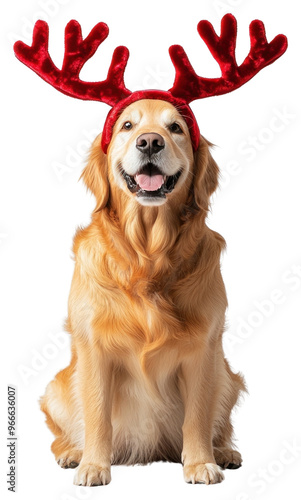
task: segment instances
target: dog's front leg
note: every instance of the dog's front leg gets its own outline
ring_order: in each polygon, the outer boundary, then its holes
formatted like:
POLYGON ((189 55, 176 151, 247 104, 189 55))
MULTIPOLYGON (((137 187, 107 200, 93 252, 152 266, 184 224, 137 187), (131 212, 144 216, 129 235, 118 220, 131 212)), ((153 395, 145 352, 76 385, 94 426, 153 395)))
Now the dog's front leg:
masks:
POLYGON ((183 444, 182 460, 184 467, 184 478, 186 482, 193 483, 202 483, 211 484, 221 482, 224 477, 220 467, 216 464, 213 453, 212 438, 214 410, 214 403, 216 396, 214 352, 209 346, 200 352, 198 352, 186 358, 182 365, 182 382, 180 387, 184 405, 183 444))
POLYGON ((82 459, 76 473, 73 484, 87 486, 104 485, 109 483, 111 479, 111 475, 110 471, 111 465, 112 437, 111 412, 112 400, 111 388, 112 384, 112 369, 111 364, 103 354, 102 350, 99 345, 88 342, 77 345, 77 378, 79 385, 79 389, 83 411, 85 430, 85 441, 82 459))

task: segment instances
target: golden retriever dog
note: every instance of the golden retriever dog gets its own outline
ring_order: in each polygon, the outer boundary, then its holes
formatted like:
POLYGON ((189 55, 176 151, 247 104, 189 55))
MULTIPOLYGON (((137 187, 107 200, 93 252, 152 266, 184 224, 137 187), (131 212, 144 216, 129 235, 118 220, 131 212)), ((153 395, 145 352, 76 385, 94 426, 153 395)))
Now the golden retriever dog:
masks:
POLYGON ((231 411, 245 387, 242 376, 232 372, 223 352, 222 341, 227 303, 226 294, 220 270, 220 256, 226 244, 221 236, 207 227, 205 223, 210 197, 217 187, 219 170, 209 151, 210 144, 201 136, 197 152, 193 152, 189 131, 185 120, 173 105, 162 100, 143 99, 129 105, 122 113, 115 124, 107 155, 102 152, 100 135, 94 142, 88 163, 82 175, 83 180, 96 199, 96 207, 89 226, 77 231, 74 240, 75 269, 71 288, 66 329, 71 335, 72 358, 69 366, 58 373, 48 387, 40 402, 48 425, 55 436, 51 451, 62 468, 77 468, 74 483, 87 486, 108 484, 111 479, 111 464, 144 464, 154 461, 182 462, 185 482, 210 484, 222 482, 224 468, 238 468, 243 460, 232 444, 231 411))

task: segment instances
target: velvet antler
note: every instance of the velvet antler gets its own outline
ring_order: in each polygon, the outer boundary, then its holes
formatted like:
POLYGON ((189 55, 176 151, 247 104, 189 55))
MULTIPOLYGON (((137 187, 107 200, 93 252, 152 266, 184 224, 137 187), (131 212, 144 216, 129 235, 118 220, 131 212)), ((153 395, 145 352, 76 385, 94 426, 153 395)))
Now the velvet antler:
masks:
POLYGON ((79 74, 86 61, 93 56, 98 47, 108 35, 109 29, 105 23, 98 23, 86 38, 82 39, 81 27, 77 21, 71 20, 65 28, 65 53, 61 71, 56 67, 51 58, 48 51, 49 28, 45 21, 37 21, 34 28, 32 47, 20 41, 16 42, 14 46, 15 53, 18 59, 34 71, 47 82, 63 93, 80 99, 101 101, 112 106, 132 94, 124 85, 123 77, 129 54, 128 48, 121 46, 117 47, 114 52, 106 80, 98 82, 85 82, 79 79, 79 74))
POLYGON ((248 55, 240 66, 237 65, 235 54, 237 31, 237 25, 235 17, 227 13, 221 20, 221 35, 217 35, 210 22, 203 20, 198 23, 198 33, 207 45, 212 55, 218 63, 222 74, 220 78, 209 79, 197 75, 194 70, 183 48, 178 45, 171 46, 169 52, 176 71, 174 86, 168 91, 174 96, 182 99, 187 103, 206 97, 228 93, 238 88, 252 78, 263 68, 273 62, 283 54, 287 47, 287 38, 283 35, 277 35, 269 44, 266 38, 264 24, 258 20, 252 21, 250 25, 250 37, 251 47, 248 55))

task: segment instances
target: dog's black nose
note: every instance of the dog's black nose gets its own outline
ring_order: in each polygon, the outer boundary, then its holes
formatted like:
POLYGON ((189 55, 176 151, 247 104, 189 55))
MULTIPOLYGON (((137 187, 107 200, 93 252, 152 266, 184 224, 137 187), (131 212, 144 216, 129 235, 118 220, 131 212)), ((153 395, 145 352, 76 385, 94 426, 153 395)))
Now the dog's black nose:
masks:
POLYGON ((151 155, 160 151, 165 147, 165 143, 164 139, 160 134, 154 133, 144 133, 138 137, 136 141, 136 145, 137 149, 143 153, 151 155))

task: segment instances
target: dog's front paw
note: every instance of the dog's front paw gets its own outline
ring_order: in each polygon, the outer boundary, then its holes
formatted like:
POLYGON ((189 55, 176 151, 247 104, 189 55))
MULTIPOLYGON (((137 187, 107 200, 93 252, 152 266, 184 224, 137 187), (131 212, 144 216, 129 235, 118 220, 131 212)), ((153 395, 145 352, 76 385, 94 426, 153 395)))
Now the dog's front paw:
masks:
POLYGON ((218 465, 211 463, 198 463, 189 465, 191 464, 184 465, 184 478, 186 482, 194 484, 199 483, 211 484, 220 483, 224 478, 223 472, 218 465))
POLYGON ((93 486, 106 485, 110 483, 111 479, 110 467, 102 467, 97 465, 81 463, 75 475, 74 480, 74 485, 89 486, 93 486))

